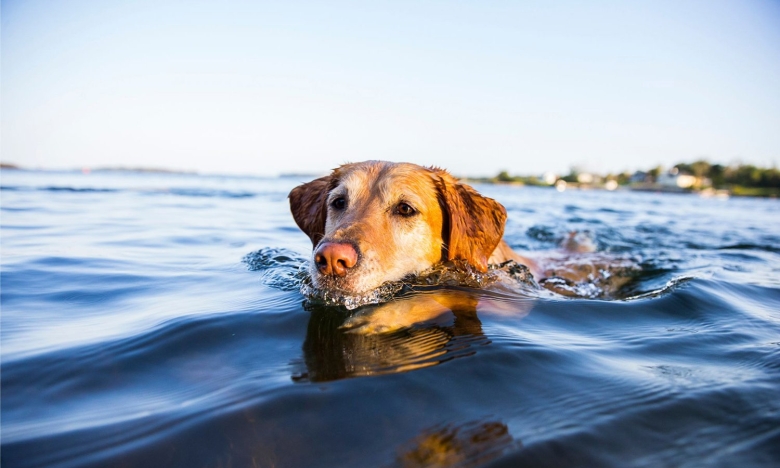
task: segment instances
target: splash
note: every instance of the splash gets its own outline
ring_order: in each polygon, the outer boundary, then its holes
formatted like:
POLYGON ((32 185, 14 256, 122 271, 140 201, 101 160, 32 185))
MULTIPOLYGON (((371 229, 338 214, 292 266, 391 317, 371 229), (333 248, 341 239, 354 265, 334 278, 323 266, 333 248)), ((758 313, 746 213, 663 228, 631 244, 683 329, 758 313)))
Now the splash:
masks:
POLYGON ((527 267, 512 261, 490 266, 487 272, 479 272, 464 261, 453 261, 439 264, 419 274, 408 276, 399 281, 387 282, 375 289, 359 295, 348 294, 341 291, 314 287, 310 273, 310 261, 294 252, 276 248, 264 248, 246 255, 242 260, 247 266, 249 270, 262 272, 261 281, 264 285, 285 291, 299 290, 310 305, 340 306, 350 310, 367 305, 383 303, 405 293, 429 288, 458 287, 481 289, 496 287, 527 295, 537 295, 540 289, 527 267))
POLYGON ((306 258, 285 249, 269 248, 264 248, 248 254, 242 259, 250 271, 262 271, 261 283, 270 287, 284 291, 294 291, 299 289, 302 281, 308 276, 308 262, 306 258))
POLYGON ((300 291, 311 304, 316 304, 330 306, 342 306, 348 310, 352 310, 366 305, 382 303, 391 299, 398 293, 405 289, 406 285, 402 282, 388 282, 381 285, 376 289, 360 295, 351 295, 343 293, 339 291, 316 288, 313 284, 310 276, 307 271, 300 284, 300 291))
POLYGON ((624 299, 633 281, 641 274, 642 270, 637 260, 629 256, 620 256, 596 252, 594 253, 573 253, 548 259, 540 264, 546 275, 540 282, 542 287, 559 295, 573 298, 596 299, 624 299))
POLYGON ((417 290, 441 287, 461 287, 483 289, 499 284, 505 287, 510 283, 514 292, 536 293, 539 289, 530 272, 526 266, 510 261, 497 265, 491 265, 487 272, 480 272, 464 262, 454 261, 437 265, 417 275, 410 275, 399 281, 387 282, 375 289, 364 294, 352 295, 338 291, 315 288, 308 273, 301 281, 300 290, 310 303, 329 306, 341 306, 349 310, 368 305, 386 302, 402 294, 417 290))
POLYGON ((628 292, 626 286, 642 271, 637 261, 627 258, 605 257, 595 254, 573 255, 567 259, 555 261, 555 268, 546 269, 547 277, 537 283, 527 267, 512 260, 499 264, 490 265, 487 272, 478 271, 463 261, 452 261, 439 264, 421 273, 408 276, 399 281, 387 282, 373 290, 360 294, 350 294, 334 289, 316 288, 311 277, 309 260, 296 253, 283 249, 265 248, 246 255, 243 260, 251 271, 262 271, 261 281, 264 285, 285 291, 300 291, 309 305, 336 306, 351 310, 368 305, 383 303, 410 292, 439 288, 453 288, 492 289, 526 297, 561 297, 595 299, 621 299, 634 298, 628 292))

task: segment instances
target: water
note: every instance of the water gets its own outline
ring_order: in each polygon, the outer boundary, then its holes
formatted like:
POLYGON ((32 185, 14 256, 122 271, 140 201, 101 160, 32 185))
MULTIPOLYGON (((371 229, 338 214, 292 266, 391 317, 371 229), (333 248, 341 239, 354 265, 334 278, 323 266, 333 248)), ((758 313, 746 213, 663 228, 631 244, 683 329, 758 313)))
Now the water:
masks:
POLYGON ((104 173, 50 173, 2 171, 2 464, 9 467, 142 466, 494 466, 778 466, 780 457, 780 204, 775 200, 749 199, 712 200, 692 196, 643 193, 578 192, 496 186, 477 187, 508 207, 507 240, 517 250, 552 250, 571 231, 585 232, 603 255, 635 261, 642 273, 620 294, 628 300, 574 299, 465 288, 429 288, 401 299, 437 293, 464 296, 464 308, 438 320, 378 335, 353 334, 341 326, 375 306, 354 310, 306 303, 297 286, 299 269, 312 247, 289 216, 286 194, 302 180, 104 173))

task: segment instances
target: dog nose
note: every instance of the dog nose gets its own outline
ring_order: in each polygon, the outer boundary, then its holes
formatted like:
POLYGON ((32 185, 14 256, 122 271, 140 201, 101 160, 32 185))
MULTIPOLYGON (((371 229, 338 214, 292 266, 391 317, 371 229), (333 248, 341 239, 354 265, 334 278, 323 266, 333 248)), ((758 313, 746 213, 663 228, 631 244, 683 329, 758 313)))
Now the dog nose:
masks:
POLYGON ((355 249, 351 244, 343 243, 325 243, 320 245, 315 254, 314 259, 318 269, 323 275, 336 275, 341 277, 345 276, 348 270, 356 265, 358 259, 358 255, 355 249))

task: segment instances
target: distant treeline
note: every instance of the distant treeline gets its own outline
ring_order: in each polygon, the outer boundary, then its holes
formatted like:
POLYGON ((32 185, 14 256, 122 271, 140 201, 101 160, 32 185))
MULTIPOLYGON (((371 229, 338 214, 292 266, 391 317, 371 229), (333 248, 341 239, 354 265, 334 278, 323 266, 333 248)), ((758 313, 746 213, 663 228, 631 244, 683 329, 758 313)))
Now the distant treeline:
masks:
POLYGON ((573 167, 568 174, 559 176, 547 173, 543 176, 512 176, 506 170, 490 178, 475 179, 478 181, 492 183, 511 183, 548 186, 553 185, 559 180, 580 185, 601 186, 609 182, 623 186, 651 185, 658 182, 666 174, 695 176, 696 181, 690 190, 712 189, 719 190, 726 190, 735 195, 780 196, 780 171, 776 167, 766 168, 748 164, 736 164, 730 165, 712 164, 704 159, 689 163, 679 163, 668 169, 661 166, 645 171, 614 173, 602 175, 587 172, 573 167))
POLYGON ((738 186, 758 188, 780 188, 780 171, 776 168, 763 168, 752 165, 741 165, 725 166, 718 164, 711 164, 703 159, 689 164, 683 163, 673 166, 683 173, 687 173, 699 177, 707 178, 711 181, 712 187, 716 189, 727 188, 731 186, 738 186))

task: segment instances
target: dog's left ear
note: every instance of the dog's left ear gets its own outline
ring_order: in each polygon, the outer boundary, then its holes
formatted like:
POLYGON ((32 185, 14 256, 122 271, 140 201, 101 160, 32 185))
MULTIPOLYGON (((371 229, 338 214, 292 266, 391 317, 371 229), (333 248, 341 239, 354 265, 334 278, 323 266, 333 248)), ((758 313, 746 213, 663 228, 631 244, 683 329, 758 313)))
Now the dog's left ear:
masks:
POLYGON ((504 227, 506 219, 506 210, 501 204, 492 199, 481 195, 468 185, 459 182, 445 171, 434 169, 436 183, 444 216, 444 234, 448 260, 463 259, 482 273, 487 271, 488 260, 503 237, 504 227))
POLYGON ((295 187, 290 193, 288 197, 290 201, 290 208, 294 219, 296 223, 303 232, 309 236, 314 246, 321 240, 324 235, 327 215, 327 208, 326 204, 333 177, 329 175, 295 187))

